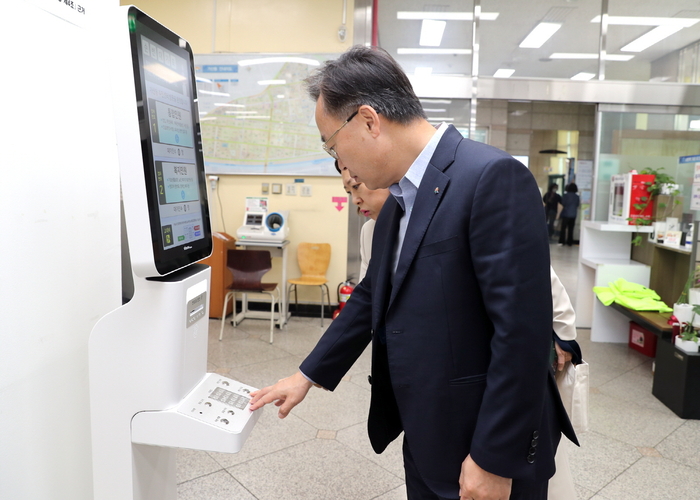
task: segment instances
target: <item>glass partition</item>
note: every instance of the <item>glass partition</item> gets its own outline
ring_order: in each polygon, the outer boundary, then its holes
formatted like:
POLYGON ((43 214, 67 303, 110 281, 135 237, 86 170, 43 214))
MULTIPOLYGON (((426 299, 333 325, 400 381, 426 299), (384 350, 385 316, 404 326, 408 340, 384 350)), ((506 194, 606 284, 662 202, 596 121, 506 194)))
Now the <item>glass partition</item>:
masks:
POLYGON ((609 54, 624 54, 633 57, 628 61, 611 60, 606 62, 606 79, 613 80, 652 81, 679 81, 679 61, 681 50, 700 39, 700 24, 698 8, 698 2, 694 0, 672 0, 664 2, 653 1, 635 2, 627 0, 609 0, 609 24, 607 34, 607 49, 609 54))
POLYGON ((455 1, 448 5, 427 5, 423 2, 411 0, 379 2, 378 13, 378 45, 389 52, 401 65, 407 74, 422 76, 437 75, 470 76, 472 60, 472 35, 473 1, 455 1))
POLYGON ((599 106, 599 145, 596 180, 596 192, 594 220, 607 222, 611 175, 628 173, 633 170, 639 171, 649 168, 671 175, 680 188, 684 213, 689 213, 695 162, 686 162, 682 157, 700 155, 700 131, 694 128, 694 123, 700 124, 700 108, 669 109, 664 107, 642 108, 611 106, 599 106))
POLYGON ((479 76, 585 80, 594 79, 626 81, 689 81, 686 73, 694 71, 689 59, 698 49, 687 50, 700 39, 700 15, 697 0, 671 0, 664 2, 652 0, 596 0, 582 1, 540 0, 536 2, 515 2, 511 0, 468 0, 439 4, 428 4, 414 0, 383 0, 379 5, 376 43, 395 57, 409 75, 472 76, 472 62, 476 55, 479 76), (473 42, 473 16, 475 2, 480 13, 476 35, 478 45, 473 42))
POLYGON ((534 2, 517 2, 519 8, 515 8, 513 0, 482 0, 481 4, 483 13, 499 14, 494 21, 484 21, 480 23, 480 46, 479 75, 488 77, 508 75, 512 77, 570 79, 574 77, 588 79, 595 77, 598 72, 598 54, 600 42, 600 24, 591 22, 601 11, 601 1, 593 1, 564 3, 556 0, 549 0, 534 2), (496 73, 500 70, 509 70, 513 73, 496 73))

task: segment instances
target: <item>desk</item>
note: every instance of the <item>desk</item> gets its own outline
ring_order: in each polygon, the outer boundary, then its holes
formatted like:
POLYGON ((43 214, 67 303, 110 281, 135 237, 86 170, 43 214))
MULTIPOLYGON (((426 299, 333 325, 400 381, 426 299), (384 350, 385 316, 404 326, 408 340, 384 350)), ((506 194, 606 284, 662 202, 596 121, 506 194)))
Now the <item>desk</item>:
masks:
POLYGON ((671 339, 673 328, 667 323, 672 313, 664 313, 645 311, 637 311, 629 309, 616 303, 612 303, 609 307, 619 312, 642 327, 655 334, 661 339, 671 339))
MULTIPOLYGON (((281 328, 285 326, 289 318, 288 307, 286 300, 287 266, 287 249, 289 244, 289 240, 285 240, 281 242, 259 241, 244 240, 238 239, 235 244, 246 249, 259 250, 269 250, 272 257, 282 257, 282 287, 280 290, 280 306, 277 321, 278 328, 281 328)), ((247 311, 247 296, 244 296, 243 311, 236 316, 236 323, 243 320, 245 317, 261 319, 269 319, 269 313, 261 311, 247 311)))

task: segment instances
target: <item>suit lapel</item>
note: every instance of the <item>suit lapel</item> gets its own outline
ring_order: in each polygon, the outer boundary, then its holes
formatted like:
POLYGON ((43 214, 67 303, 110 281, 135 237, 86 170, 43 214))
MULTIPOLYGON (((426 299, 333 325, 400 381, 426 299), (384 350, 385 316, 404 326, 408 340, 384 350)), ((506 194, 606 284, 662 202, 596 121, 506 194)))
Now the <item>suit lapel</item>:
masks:
POLYGON ((429 225, 443 197, 449 182, 449 178, 444 172, 454 161, 457 147, 463 139, 462 135, 451 125, 443 135, 427 167, 419 187, 411 216, 394 278, 390 299, 387 308, 390 307, 399 290, 414 259, 429 225))
POLYGON ((387 232, 383 234, 377 234, 377 226, 375 226, 375 231, 374 240, 382 238, 383 246, 373 245, 373 249, 380 250, 381 258, 377 259, 380 265, 377 275, 373 279, 377 286, 372 290, 373 306, 373 319, 372 323, 375 328, 383 321, 382 317, 386 309, 389 291, 391 287, 391 276, 394 251, 397 239, 399 224, 403 211, 393 196, 389 196, 384 206, 380 217, 384 218, 384 212, 387 212, 388 225, 381 226, 387 232))
POLYGON ((420 185, 404 240, 396 271, 394 277, 390 300, 388 306, 390 307, 402 284, 426 232, 428 227, 449 183, 449 177, 432 165, 428 165, 420 185))

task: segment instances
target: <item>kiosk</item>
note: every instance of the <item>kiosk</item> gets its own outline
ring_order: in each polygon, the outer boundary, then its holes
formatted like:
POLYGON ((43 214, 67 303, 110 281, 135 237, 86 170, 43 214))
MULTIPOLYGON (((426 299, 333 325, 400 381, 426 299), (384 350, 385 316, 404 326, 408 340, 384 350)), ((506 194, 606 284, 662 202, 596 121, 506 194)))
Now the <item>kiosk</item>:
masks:
POLYGON ((114 39, 113 89, 122 192, 122 273, 123 305, 99 320, 90 335, 89 358, 94 494, 96 500, 176 500, 175 447, 223 452, 238 452, 261 413, 249 411, 249 393, 255 389, 229 378, 206 372, 210 267, 195 263, 211 254, 212 245, 198 115, 192 50, 187 42, 134 7, 120 7, 107 33, 114 39))

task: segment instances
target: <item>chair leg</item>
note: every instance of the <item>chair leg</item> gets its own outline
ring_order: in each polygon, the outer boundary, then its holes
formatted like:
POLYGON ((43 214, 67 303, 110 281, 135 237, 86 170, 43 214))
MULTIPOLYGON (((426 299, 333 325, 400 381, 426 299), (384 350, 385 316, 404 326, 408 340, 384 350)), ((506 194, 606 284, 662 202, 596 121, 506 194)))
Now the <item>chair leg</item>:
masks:
POLYGON ((294 289, 295 299, 295 310, 298 315, 298 301, 297 288, 296 284, 290 284, 287 289, 287 299, 286 303, 288 308, 289 304, 289 296, 290 298, 292 288, 294 289))
POLYGON ((220 332, 219 341, 222 340, 225 321, 226 316, 227 302, 232 294, 234 298, 233 305, 233 313, 235 318, 235 292, 228 292, 225 296, 221 320, 221 328, 220 332))
POLYGON ((325 301, 324 296, 323 285, 319 286, 319 287, 321 291, 321 327, 323 327, 324 311, 325 301))
MULTIPOLYGON (((248 297, 247 293, 243 292, 242 295, 242 310, 243 316, 242 320, 246 319, 245 318, 245 312, 246 314, 248 310, 247 301, 248 297)), ((237 326, 236 319, 236 313, 235 294, 234 296, 233 313, 232 324, 234 328, 237 326)))
POLYGON ((324 311, 325 306, 324 293, 324 286, 326 291, 326 295, 328 299, 328 304, 330 308, 330 293, 327 285, 326 284, 322 284, 321 286, 320 284, 321 294, 321 327, 323 327, 324 311))
MULTIPOLYGON (((271 317, 270 334, 270 338, 269 343, 271 344, 273 343, 274 329, 274 312, 276 301, 274 294, 272 292, 268 292, 271 298, 271 317)), ((279 289, 279 288, 274 289, 277 292, 278 298, 280 294, 279 289)))

